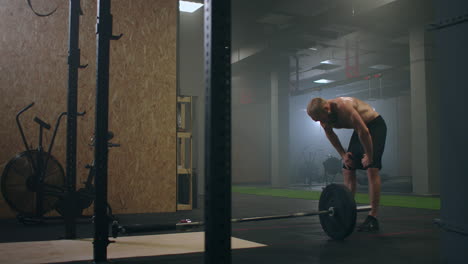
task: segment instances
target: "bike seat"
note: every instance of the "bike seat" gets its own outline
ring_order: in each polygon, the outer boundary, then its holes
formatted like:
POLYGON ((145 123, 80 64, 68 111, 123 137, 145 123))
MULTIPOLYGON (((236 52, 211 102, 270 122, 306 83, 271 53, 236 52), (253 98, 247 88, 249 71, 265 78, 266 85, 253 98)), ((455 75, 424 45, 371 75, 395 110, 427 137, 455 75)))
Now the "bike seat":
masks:
POLYGON ((35 116, 34 121, 37 123, 42 127, 47 129, 48 130, 52 127, 49 124, 37 117, 36 118, 35 116))

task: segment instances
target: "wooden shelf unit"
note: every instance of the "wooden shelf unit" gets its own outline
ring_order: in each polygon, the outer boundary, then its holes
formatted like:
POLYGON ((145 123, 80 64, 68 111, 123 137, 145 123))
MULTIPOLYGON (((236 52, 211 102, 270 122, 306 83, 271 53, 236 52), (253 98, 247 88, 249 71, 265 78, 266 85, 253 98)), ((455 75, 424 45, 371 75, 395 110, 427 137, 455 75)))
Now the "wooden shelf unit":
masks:
POLYGON ((177 210, 192 210, 193 208, 192 194, 193 186, 192 142, 192 96, 178 96, 177 99, 177 210))

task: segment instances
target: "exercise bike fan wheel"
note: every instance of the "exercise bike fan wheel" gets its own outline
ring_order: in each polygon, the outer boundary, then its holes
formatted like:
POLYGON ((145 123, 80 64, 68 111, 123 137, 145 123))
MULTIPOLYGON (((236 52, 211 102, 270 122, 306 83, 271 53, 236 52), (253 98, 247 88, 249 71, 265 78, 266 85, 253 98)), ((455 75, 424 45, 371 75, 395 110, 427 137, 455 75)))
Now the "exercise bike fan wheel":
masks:
POLYGON ((40 215, 48 212, 54 209, 61 193, 66 190, 64 170, 58 161, 52 156, 45 152, 40 152, 36 150, 31 150, 29 156, 27 151, 21 153, 7 163, 3 172, 1 180, 1 190, 5 200, 11 209, 26 216, 40 215), (38 212, 36 207, 37 191, 35 180, 34 168, 31 163, 31 158, 36 166, 38 159, 45 163, 48 157, 47 170, 44 175, 43 184, 43 197, 42 212, 38 212))

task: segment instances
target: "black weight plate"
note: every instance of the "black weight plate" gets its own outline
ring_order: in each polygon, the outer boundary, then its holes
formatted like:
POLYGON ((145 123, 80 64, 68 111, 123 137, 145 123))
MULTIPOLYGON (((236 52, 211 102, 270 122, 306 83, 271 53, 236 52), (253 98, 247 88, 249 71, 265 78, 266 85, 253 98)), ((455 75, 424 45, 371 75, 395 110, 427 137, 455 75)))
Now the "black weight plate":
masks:
POLYGON ((325 214, 319 215, 321 225, 326 234, 333 239, 338 240, 342 240, 351 234, 355 228, 357 211, 356 210, 356 204, 353 196, 349 189, 345 186, 340 184, 329 184, 321 193, 319 204, 319 211, 326 210, 333 206, 334 210, 333 215, 325 214))

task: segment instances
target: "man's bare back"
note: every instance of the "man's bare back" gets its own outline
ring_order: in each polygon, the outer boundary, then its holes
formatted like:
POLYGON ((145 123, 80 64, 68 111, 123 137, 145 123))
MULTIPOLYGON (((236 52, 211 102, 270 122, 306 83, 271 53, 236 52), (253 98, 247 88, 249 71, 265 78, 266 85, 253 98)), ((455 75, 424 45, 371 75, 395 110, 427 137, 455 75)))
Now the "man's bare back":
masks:
POLYGON ((338 97, 338 98, 326 100, 322 98, 315 98, 310 101, 307 108, 308 115, 315 121, 320 123, 324 130, 327 137, 343 159, 346 165, 351 162, 350 156, 346 153, 333 129, 336 128, 341 128, 354 129, 354 130, 360 141, 364 150, 364 157, 362 160, 362 164, 366 167, 372 163, 373 152, 372 139, 367 124, 376 119, 379 115, 370 105, 356 98, 348 97, 338 97))
POLYGON ((338 97, 338 98, 327 100, 330 104, 331 110, 334 116, 334 118, 328 122, 322 122, 324 126, 328 125, 334 128, 345 128, 354 129, 356 124, 353 124, 351 116, 354 109, 358 114, 361 118, 364 123, 366 124, 378 117, 379 113, 374 110, 370 105, 356 98, 348 97, 338 97))

